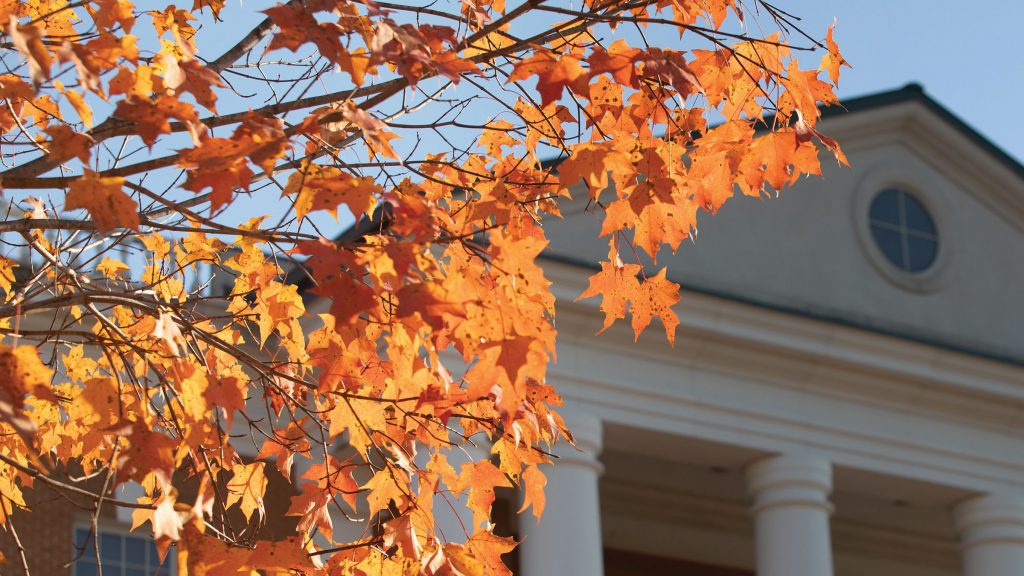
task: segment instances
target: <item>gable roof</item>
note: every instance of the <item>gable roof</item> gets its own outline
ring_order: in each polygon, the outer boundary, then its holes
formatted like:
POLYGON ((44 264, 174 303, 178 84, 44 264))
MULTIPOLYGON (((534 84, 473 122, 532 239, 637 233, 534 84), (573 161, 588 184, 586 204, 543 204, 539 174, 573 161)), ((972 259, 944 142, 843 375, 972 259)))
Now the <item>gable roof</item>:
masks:
POLYGON ((881 107, 910 102, 916 102, 921 104, 1001 164, 1024 180, 1024 165, 1000 147, 984 136, 947 108, 928 95, 920 83, 909 83, 899 89, 871 94, 841 101, 841 106, 822 108, 822 118, 838 117, 850 113, 872 110, 881 107))

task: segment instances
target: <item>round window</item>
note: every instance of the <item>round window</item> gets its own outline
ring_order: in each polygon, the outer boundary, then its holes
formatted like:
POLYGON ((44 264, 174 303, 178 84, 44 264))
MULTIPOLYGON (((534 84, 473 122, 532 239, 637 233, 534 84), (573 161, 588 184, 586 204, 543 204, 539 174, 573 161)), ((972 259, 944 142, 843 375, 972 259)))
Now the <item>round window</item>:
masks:
POLYGON ((880 191, 872 200, 869 211, 869 220, 872 237, 880 251, 890 263, 901 270, 911 273, 921 273, 930 268, 936 261, 939 249, 937 231, 934 220, 925 207, 916 197, 901 189, 891 188, 880 191))

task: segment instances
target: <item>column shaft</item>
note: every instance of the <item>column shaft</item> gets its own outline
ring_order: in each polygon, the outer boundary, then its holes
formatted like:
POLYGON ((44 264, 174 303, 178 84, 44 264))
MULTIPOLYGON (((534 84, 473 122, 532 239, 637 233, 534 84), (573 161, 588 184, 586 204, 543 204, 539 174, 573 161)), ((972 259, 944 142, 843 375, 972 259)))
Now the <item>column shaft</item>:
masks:
POLYGON ((523 576, 603 576, 603 555, 598 480, 603 469, 597 458, 602 446, 600 420, 591 415, 564 409, 562 413, 583 454, 567 445, 562 445, 554 451, 559 456, 553 467, 544 467, 547 476, 546 497, 546 509, 539 523, 529 516, 523 515, 519 519, 525 539, 520 547, 521 572, 523 576))

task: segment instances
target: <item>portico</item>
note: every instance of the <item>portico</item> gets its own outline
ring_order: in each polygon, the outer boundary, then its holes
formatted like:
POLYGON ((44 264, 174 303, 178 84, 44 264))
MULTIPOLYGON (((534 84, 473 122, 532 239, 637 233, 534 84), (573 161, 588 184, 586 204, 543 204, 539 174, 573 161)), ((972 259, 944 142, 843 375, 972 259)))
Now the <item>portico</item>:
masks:
MULTIPOLYGON (((570 401, 565 412, 583 451, 562 450, 562 464, 549 471, 549 507, 539 527, 520 517, 520 563, 523 576, 608 574, 618 576, 678 573, 714 576, 860 576, 1009 576, 1024 573, 1024 440, 1018 421, 1024 407, 1024 391, 1016 391, 1019 368, 858 329, 790 315, 710 295, 690 293, 675 350, 653 336, 634 345, 627 326, 591 339, 598 326, 580 303, 559 311, 562 334, 559 361, 550 374, 570 401)), ((551 264, 549 275, 564 286, 580 276, 564 264, 551 264)))

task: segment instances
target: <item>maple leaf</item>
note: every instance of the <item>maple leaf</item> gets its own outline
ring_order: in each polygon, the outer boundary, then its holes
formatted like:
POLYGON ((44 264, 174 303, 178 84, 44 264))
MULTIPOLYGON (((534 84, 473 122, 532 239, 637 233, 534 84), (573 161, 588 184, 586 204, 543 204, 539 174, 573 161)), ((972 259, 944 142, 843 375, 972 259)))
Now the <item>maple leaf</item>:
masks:
POLYGON ((462 464, 458 481, 459 491, 468 489, 469 493, 467 503, 467 507, 472 511, 474 526, 479 526, 486 523, 490 517, 491 507, 496 497, 494 491, 495 487, 508 487, 512 486, 501 471, 487 460, 462 464))
POLYGON ((631 303, 632 324, 636 340, 654 317, 658 317, 663 323, 668 341, 674 345, 676 327, 679 322, 676 314, 672 311, 672 307, 679 302, 679 285, 666 279, 667 268, 663 268, 658 274, 643 281, 631 303))
POLYGON ((609 184, 608 175, 609 171, 618 170, 621 165, 628 164, 629 158, 625 153, 618 151, 613 143, 606 142, 594 144, 588 143, 581 144, 573 148, 571 155, 558 165, 559 182, 564 186, 570 186, 582 180, 587 183, 592 198, 599 199, 601 192, 606 190, 609 184))
POLYGON ((138 421, 134 421, 125 426, 121 427, 115 431, 127 439, 129 447, 122 451, 119 464, 119 481, 131 479, 142 483, 150 473, 157 475, 163 483, 168 484, 175 466, 174 452, 178 445, 177 441, 163 434, 149 430, 146 424, 138 421))
POLYGON ((634 298, 639 288, 637 277, 642 267, 637 264, 623 264, 618 255, 613 242, 609 252, 609 261, 601 262, 601 271, 590 276, 588 288, 575 301, 601 295, 602 299, 600 309, 605 315, 604 323, 600 333, 612 326, 615 320, 625 318, 629 301, 634 298))
POLYGON ((6 300, 9 301, 13 296, 12 288, 16 280, 14 269, 19 266, 16 262, 0 256, 0 287, 6 295, 6 300))
POLYGON ((539 469, 536 465, 532 465, 527 468, 523 474, 523 482, 525 487, 523 504, 519 511, 521 513, 531 506, 533 507, 533 514, 539 523, 545 508, 546 500, 544 492, 544 488, 547 482, 545 475, 539 469))
POLYGON ((104 233, 121 227, 138 230, 139 226, 138 205, 123 190, 124 179, 120 177, 104 177, 90 170, 85 170, 83 176, 71 182, 65 201, 65 210, 84 209, 88 211, 99 232, 104 233))
POLYGON ((414 525, 412 520, 412 516, 407 514, 395 518, 384 523, 383 543, 386 549, 396 546, 401 554, 406 557, 418 560, 421 555, 421 546, 417 538, 414 525))
POLYGON ((124 275, 130 270, 129 266, 122 262, 108 257, 104 257, 100 264, 95 268, 101 273, 108 278, 115 279, 124 275))
POLYGON ((265 462, 255 462, 250 464, 237 464, 231 467, 232 478, 227 482, 227 495, 225 507, 230 507, 236 503, 240 503, 240 509, 248 521, 254 513, 258 511, 261 518, 265 513, 263 500, 268 481, 264 473, 265 462))
POLYGON ((481 530, 470 537, 466 544, 473 557, 482 560, 486 568, 486 573, 496 576, 513 576, 512 572, 507 568, 500 557, 514 550, 517 544, 512 538, 495 535, 491 530, 481 530))
POLYGON ((159 317, 153 328, 152 335, 163 343, 168 353, 174 356, 181 356, 183 350, 187 348, 187 343, 180 329, 171 314, 162 311, 159 317))
POLYGON ((152 516, 152 522, 154 538, 158 540, 166 538, 176 541, 180 539, 180 532, 183 527, 183 523, 179 514, 175 508, 175 502, 173 498, 165 494, 158 502, 152 516))
POLYGON ((841 67, 844 66, 852 68, 848 62, 841 56, 837 43, 833 40, 833 35, 835 24, 828 27, 826 38, 827 53, 822 56, 819 70, 826 70, 832 83, 832 84, 838 87, 841 67))
POLYGON ((343 117, 357 127, 362 133, 363 137, 367 144, 371 160, 374 152, 389 158, 398 159, 397 153, 390 144, 391 140, 399 137, 388 130, 386 123, 360 108, 349 100, 341 110, 343 117))
POLYGON ((296 194, 295 206, 296 216, 301 219, 313 210, 326 210, 337 219, 337 206, 345 204, 354 215, 358 217, 363 214, 371 215, 377 203, 377 197, 384 191, 369 177, 355 177, 334 168, 311 165, 291 174, 282 195, 296 194))
POLYGON ((65 124, 58 124, 46 127, 45 131, 52 139, 47 144, 51 157, 57 162, 63 162, 74 157, 80 159, 84 164, 88 164, 91 156, 91 148, 95 145, 95 141, 88 135, 76 132, 65 124))
POLYGON ((26 395, 32 393, 39 394, 38 390, 48 387, 52 376, 52 371, 41 363, 35 348, 28 346, 20 346, 13 349, 5 345, 0 345, 0 420, 10 426, 20 436, 27 446, 33 446, 37 426, 24 412, 26 395))
POLYGON ((147 145, 152 146, 159 135, 171 132, 170 118, 174 118, 185 124, 189 130, 194 142, 198 142, 200 135, 204 132, 205 128, 200 121, 192 105, 166 95, 161 95, 152 100, 139 98, 130 98, 119 102, 113 114, 117 118, 133 123, 139 136, 147 145))
POLYGON ((577 57, 567 54, 558 55, 550 51, 543 50, 537 52, 532 56, 517 63, 508 78, 507 82, 514 82, 525 79, 534 75, 538 76, 537 86, 542 98, 540 106, 545 106, 560 99, 566 86, 575 94, 586 98, 589 94, 589 78, 585 69, 581 66, 577 57))
POLYGON ((506 121, 500 120, 490 122, 481 135, 478 140, 478 145, 485 147, 488 155, 499 159, 502 155, 502 148, 506 146, 510 147, 515 146, 520 143, 510 135, 513 125, 506 121))
POLYGON ((52 62, 50 54, 43 42, 43 28, 37 25, 19 26, 17 16, 10 14, 7 32, 15 47, 28 61, 30 77, 37 90, 42 83, 50 78, 50 69, 52 62))
POLYGON ((329 491, 319 489, 314 483, 306 483, 301 493, 297 496, 292 497, 290 506, 286 514, 290 516, 301 516, 295 530, 302 534, 307 534, 316 526, 320 531, 329 541, 333 536, 333 523, 328 507, 332 500, 329 491))
POLYGON ((165 54, 165 60, 168 70, 164 77, 164 86, 173 93, 178 92, 188 92, 192 94, 196 101, 211 111, 216 112, 216 95, 212 89, 227 86, 217 73, 193 59, 178 61, 173 57, 165 54))
MULTIPOLYGON (((0 440, 9 459, 34 471, 0 465, 0 525, 14 509, 43 511, 20 491, 40 479, 57 492, 68 491, 46 477, 55 470, 102 480, 112 468, 111 488, 132 481, 144 489, 132 523, 150 522, 161 557, 177 539, 178 565, 193 576, 317 574, 455 576, 511 576, 502 559, 516 543, 494 534, 490 518, 498 487, 516 486, 523 494, 521 513, 544 514, 546 449, 571 433, 554 408, 563 402, 546 377, 556 350, 556 293, 541 266, 551 218, 585 185, 588 212, 609 242, 608 257, 579 298, 601 296, 602 331, 629 314, 635 339, 657 318, 673 343, 679 290, 664 269, 649 277, 641 264, 690 237, 699 208, 713 214, 738 191, 756 197, 819 171, 819 147, 846 163, 838 143, 816 130, 820 104, 832 105, 843 59, 829 29, 819 70, 801 69, 783 34, 759 35, 733 0, 661 1, 654 7, 588 0, 568 24, 536 27, 532 2, 506 12, 504 0, 466 0, 413 11, 400 4, 303 0, 271 5, 258 22, 220 0, 193 0, 192 12, 169 4, 138 10, 130 0, 29 0, 0 6, 15 58, 0 79, 0 127, 11 147, 4 176, 10 189, 37 188, 7 224, 24 232, 27 273, 0 257, 0 286, 9 302, 0 329, 38 346, 0 347, 0 440), (465 502, 473 517, 465 544, 441 543, 433 505, 446 493, 465 502), (747 38, 714 50, 684 49, 702 17, 701 34, 719 35, 732 9, 747 38), (658 48, 615 29, 625 23, 681 33, 682 43, 658 48), (356 217, 352 230, 330 241, 317 213, 342 209, 356 217), (378 526, 356 540, 332 522, 338 506, 378 526), (459 459, 457 473, 445 456, 486 435, 496 458, 459 459), (92 224, 61 219, 49 205, 48 189, 66 189, 65 209, 85 209, 92 224), (236 96, 223 115, 215 108, 226 87, 236 96), (264 439, 255 460, 243 446, 264 439), (140 14, 153 26, 131 34, 140 14), (777 122, 760 125, 769 104, 777 122), (453 145, 431 149, 434 135, 453 145), (68 350, 50 355, 54 341, 68 350), (541 162, 557 152, 560 164, 541 162)), ((85 509, 101 507, 91 490, 68 494, 85 509)))

